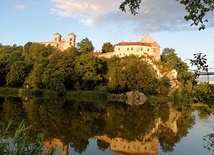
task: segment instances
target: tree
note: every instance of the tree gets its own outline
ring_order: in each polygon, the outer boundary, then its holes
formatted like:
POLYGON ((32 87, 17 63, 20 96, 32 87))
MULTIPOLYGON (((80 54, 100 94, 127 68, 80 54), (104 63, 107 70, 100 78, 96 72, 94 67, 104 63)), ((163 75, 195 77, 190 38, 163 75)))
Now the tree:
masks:
POLYGON ((105 75, 107 71, 107 65, 105 61, 104 60, 94 56, 90 53, 85 53, 80 56, 76 58, 74 62, 75 66, 75 73, 79 80, 80 87, 83 89, 93 89, 101 84, 104 84, 105 80, 105 75))
POLYGON ((104 53, 113 52, 114 50, 114 46, 109 42, 107 42, 103 44, 102 47, 102 52, 104 53))
POLYGON ((110 91, 113 92, 120 93, 125 91, 126 83, 126 79, 125 72, 123 66, 124 65, 120 62, 121 58, 115 57, 111 57, 113 58, 109 58, 107 62, 108 62, 108 74, 107 72, 108 83, 107 85, 110 91))
POLYGON ((76 83, 74 69, 74 65, 73 63, 75 59, 76 55, 76 53, 74 53, 71 51, 66 51, 62 52, 56 52, 49 57, 48 60, 49 62, 47 66, 45 67, 42 80, 47 90, 48 89, 56 90, 57 87, 57 91, 59 86, 61 87, 63 86, 66 88, 71 89, 73 88, 75 83, 76 83), (58 84, 61 83, 60 85, 58 84))
POLYGON ((190 73, 188 71, 188 65, 179 58, 175 52, 175 50, 171 48, 165 48, 164 47, 163 52, 161 56, 161 61, 163 68, 163 70, 168 71, 170 71, 174 69, 176 70, 178 75, 177 76, 177 80, 184 83, 186 78, 186 80, 189 80, 190 73))
POLYGON ((7 82, 7 85, 10 86, 15 87, 19 87, 23 86, 26 76, 28 75, 32 67, 32 66, 27 65, 24 61, 17 61, 15 62, 11 65, 9 73, 8 73, 6 78, 7 82))
MULTIPOLYGON (((214 1, 212 0, 175 0, 177 1, 181 4, 184 5, 187 12, 187 15, 184 16, 185 20, 189 21, 190 19, 192 22, 191 26, 193 25, 198 26, 200 23, 199 30, 204 30, 205 28, 205 23, 208 22, 208 19, 206 19, 206 15, 209 11, 210 12, 214 11, 214 1)), ((135 15, 138 13, 137 10, 140 9, 141 0, 124 0, 120 5, 119 7, 121 10, 126 12, 127 8, 131 13, 131 14, 135 15)))
POLYGON ((87 38, 84 39, 80 42, 77 43, 77 47, 78 51, 82 53, 85 52, 93 52, 94 48, 94 47, 91 41, 87 38))
POLYGON ((143 92, 147 94, 150 94, 157 93, 157 88, 158 84, 157 75, 152 66, 150 65, 145 61, 144 61, 140 58, 133 55, 128 57, 127 57, 125 61, 127 63, 125 67, 125 71, 127 79, 127 88, 130 90, 138 90, 143 92))
POLYGON ((165 76, 159 79, 159 81, 158 90, 159 94, 166 95, 169 93, 171 87, 170 80, 168 77, 165 76))
POLYGON ((24 47, 24 51, 23 53, 24 59, 26 62, 35 63, 36 61, 37 60, 42 58, 42 59, 49 56, 50 55, 55 52, 59 52, 59 50, 54 47, 49 45, 50 46, 46 46, 42 44, 37 43, 33 43, 30 42, 26 43, 24 47))
POLYGON ((10 69, 10 67, 15 61, 22 60, 22 51, 23 47, 21 46, 17 46, 13 45, 15 46, 1 46, 0 49, 0 86, 4 86, 6 83, 6 77, 10 69))
POLYGON ((108 63, 108 73, 107 75, 109 80, 108 85, 109 89, 114 92, 122 92, 126 91, 135 90, 141 91, 148 94, 155 93, 156 93, 158 84, 158 80, 157 80, 155 71, 154 70, 151 65, 144 61, 140 58, 134 55, 133 55, 122 58, 110 58, 109 62, 108 63))

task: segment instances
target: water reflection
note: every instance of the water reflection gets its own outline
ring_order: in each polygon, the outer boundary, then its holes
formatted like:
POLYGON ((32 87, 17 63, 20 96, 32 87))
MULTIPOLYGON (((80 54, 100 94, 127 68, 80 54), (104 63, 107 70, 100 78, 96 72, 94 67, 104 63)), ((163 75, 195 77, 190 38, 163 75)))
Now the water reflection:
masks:
POLYGON ((145 153, 157 155, 158 153, 158 143, 164 152, 168 152, 173 151, 175 144, 179 142, 181 138, 186 136, 189 128, 193 126, 195 122, 194 118, 191 114, 191 109, 187 109, 183 110, 181 106, 176 106, 169 102, 157 102, 155 105, 150 103, 149 101, 140 106, 132 106, 119 102, 105 102, 95 101, 87 102, 83 101, 67 100, 60 98, 42 98, 38 99, 32 98, 24 99, 26 98, 0 98, 1 103, 0 110, 1 121, 7 122, 12 119, 18 124, 24 119, 28 118, 30 124, 34 124, 34 126, 28 134, 33 137, 39 132, 44 132, 49 141, 44 144, 46 151, 60 148, 61 155, 69 155, 68 147, 72 147, 76 152, 81 153, 85 151, 91 138, 97 139, 97 149, 104 150, 108 149, 121 154, 128 154, 126 153, 141 154, 145 153))

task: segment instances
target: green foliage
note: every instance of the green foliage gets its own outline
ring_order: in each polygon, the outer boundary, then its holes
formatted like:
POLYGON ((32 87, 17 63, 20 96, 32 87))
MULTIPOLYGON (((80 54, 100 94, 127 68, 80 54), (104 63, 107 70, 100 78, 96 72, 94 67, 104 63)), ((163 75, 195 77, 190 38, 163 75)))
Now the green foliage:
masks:
MULTIPOLYGON (((184 17, 187 21, 191 20, 192 22, 191 26, 193 25, 198 26, 199 24, 199 30, 204 30, 205 28, 205 23, 209 21, 208 20, 206 17, 207 13, 214 11, 214 4, 213 0, 193 0, 195 1, 187 0, 175 0, 177 1, 181 4, 184 5, 187 12, 187 16, 186 14, 184 17)), ((140 9, 141 0, 123 0, 120 5, 119 7, 121 10, 126 12, 127 9, 134 15, 138 14, 137 10, 140 9)))
POLYGON ((214 153, 214 133, 210 133, 210 134, 204 136, 203 139, 205 142, 206 140, 206 144, 204 144, 204 148, 209 149, 207 150, 212 150, 214 153))
POLYGON ((109 42, 107 42, 103 44, 102 47, 102 51, 103 53, 114 52, 114 46, 109 42))
MULTIPOLYGON (((27 42, 24 47, 12 46, 0 46, 0 71, 0 85, 4 86, 17 87, 27 86, 31 89, 43 89, 53 91, 59 94, 65 94, 67 90, 97 90, 97 88, 102 87, 106 89, 99 96, 106 97, 107 92, 122 93, 127 91, 136 90, 144 92, 146 94, 167 94, 170 85, 168 79, 164 78, 159 79, 156 72, 151 65, 146 62, 143 57, 138 57, 133 55, 122 58, 114 57, 108 59, 96 57, 91 53, 87 53, 90 51, 88 47, 93 47, 92 43, 86 38, 81 41, 78 47, 81 52, 77 52, 76 47, 69 48, 63 51, 59 51, 55 47, 42 45, 38 43, 27 42)), ((166 73, 174 69, 178 71, 178 80, 183 83, 191 79, 190 75, 187 71, 187 65, 181 61, 181 60, 176 54, 174 49, 165 48, 162 56, 162 60, 160 63, 161 73, 166 73)), ((113 50, 113 46, 108 42, 103 44, 103 52, 110 52, 113 50)))
POLYGON ((87 52, 93 52, 94 48, 94 47, 91 41, 87 38, 84 39, 80 42, 77 43, 77 47, 78 51, 82 53, 87 52))
POLYGON ((197 0, 193 1, 185 0, 176 0, 178 1, 185 6, 185 8, 188 13, 188 14, 183 17, 188 21, 191 20, 193 21, 191 25, 191 26, 193 25, 198 26, 200 23, 199 30, 204 30, 205 28, 205 23, 208 22, 207 16, 207 13, 212 12, 214 9, 214 4, 213 0, 197 0))
POLYGON ((162 53, 161 55, 161 59, 163 67, 163 68, 168 69, 168 71, 175 69, 178 73, 178 78, 182 76, 181 75, 187 72, 188 71, 188 67, 187 64, 182 61, 181 58, 179 58, 175 52, 175 49, 169 48, 164 48, 162 53))
POLYGON ((127 5, 130 12, 131 10, 131 14, 135 15, 138 14, 136 10, 140 8, 140 6, 141 0, 124 0, 120 5, 120 7, 119 7, 121 10, 126 12, 127 8, 126 7, 127 5))
POLYGON ((30 67, 32 66, 27 64, 23 61, 17 61, 15 62, 11 65, 9 73, 8 73, 6 78, 7 82, 8 87, 9 86, 16 87, 22 87, 24 83, 25 79, 25 78, 29 73, 32 67, 30 67))
POLYGON ((26 135, 26 134, 32 126, 30 126, 26 127, 26 122, 24 121, 23 120, 17 128, 15 133, 11 135, 9 131, 10 131, 10 128, 13 122, 11 120, 6 127, 4 123, 3 125, 0 134, 0 154, 20 155, 42 155, 47 154, 45 155, 52 154, 52 152, 48 153, 45 153, 43 147, 45 140, 46 140, 44 134, 38 134, 36 139, 32 144, 32 139, 26 135))
POLYGON ((40 63, 36 63, 33 68, 28 77, 26 77, 25 81, 25 85, 29 85, 30 88, 37 88, 44 89, 44 84, 42 80, 43 80, 43 76, 45 69, 48 64, 48 60, 45 60, 40 63))
POLYGON ((17 96, 18 94, 19 89, 17 88, 1 87, 0 88, 0 96, 17 96))
POLYGON ((15 61, 19 61, 22 60, 22 46, 16 47, 18 46, 1 46, 0 49, 0 86, 4 86, 6 83, 6 77, 10 69, 10 67, 15 61))
POLYGON ((36 43, 32 43, 31 42, 27 43, 24 47, 24 53, 23 53, 25 61, 27 62, 36 63, 34 62, 41 60, 39 59, 43 60, 43 59, 48 57, 49 56, 53 53, 57 51, 59 52, 55 47, 51 46, 46 46, 42 44, 36 43))
POLYGON ((158 81, 157 77, 156 79, 156 74, 154 70, 148 63, 144 61, 140 58, 136 56, 133 55, 128 57, 122 58, 116 58, 114 57, 109 59, 108 64, 109 67, 107 76, 108 76, 109 81, 108 85, 109 89, 113 92, 124 92, 134 90, 138 90, 143 92, 147 94, 150 94, 157 93, 158 81))
POLYGON ((90 53, 85 53, 76 58, 74 62, 75 66, 75 71, 76 75, 79 79, 78 80, 81 89, 87 89, 91 90, 100 85, 101 84, 105 84, 105 75, 107 71, 107 65, 105 61, 104 60, 94 56, 90 53))
POLYGON ((169 92, 171 87, 170 80, 168 77, 165 76, 160 79, 159 80, 158 90, 159 94, 163 95, 167 95, 169 92))
POLYGON ((206 57, 205 59, 206 55, 202 55, 202 53, 198 53, 194 54, 194 59, 190 59, 190 63, 192 66, 196 66, 197 68, 194 73, 195 78, 199 77, 199 75, 201 71, 206 71, 207 73, 208 69, 208 65, 206 65, 207 60, 206 57))
POLYGON ((213 84, 209 84, 204 82, 205 83, 200 83, 195 86, 193 90, 193 95, 195 103, 196 102, 201 102, 206 104, 210 106, 211 107, 213 107, 214 105, 214 86, 213 84))

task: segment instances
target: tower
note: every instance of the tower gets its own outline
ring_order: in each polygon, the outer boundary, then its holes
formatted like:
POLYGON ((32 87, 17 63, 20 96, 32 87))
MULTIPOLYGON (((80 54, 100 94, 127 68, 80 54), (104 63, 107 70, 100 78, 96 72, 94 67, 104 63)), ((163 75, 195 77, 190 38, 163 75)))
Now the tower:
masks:
POLYGON ((73 46, 74 47, 75 47, 76 37, 76 35, 72 33, 68 34, 68 39, 69 45, 73 46))
POLYGON ((55 33, 54 35, 53 42, 60 42, 61 41, 61 37, 62 37, 59 33, 55 33))

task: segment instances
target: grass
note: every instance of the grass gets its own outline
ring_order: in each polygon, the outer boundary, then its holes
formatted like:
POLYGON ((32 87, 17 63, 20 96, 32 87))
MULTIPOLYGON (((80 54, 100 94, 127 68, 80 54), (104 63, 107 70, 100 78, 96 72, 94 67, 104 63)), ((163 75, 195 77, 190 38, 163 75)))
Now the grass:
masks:
POLYGON ((4 155, 50 155, 54 152, 45 153, 43 147, 43 146, 46 141, 46 139, 43 133, 39 133, 37 136, 36 140, 32 143, 32 139, 31 138, 27 136, 27 132, 32 126, 33 125, 29 126, 26 127, 26 122, 24 119, 17 128, 14 134, 11 134, 10 130, 9 130, 13 122, 14 121, 9 121, 8 125, 2 124, 2 129, 0 129, 0 154, 2 155, 6 154, 4 155))
POLYGON ((17 88, 12 88, 4 87, 0 87, 0 96, 15 96, 13 97, 18 96, 19 93, 19 89, 17 88))
POLYGON ((0 87, 0 96, 15 97, 31 96, 43 96, 52 94, 49 90, 35 89, 18 88, 4 87, 0 87))

